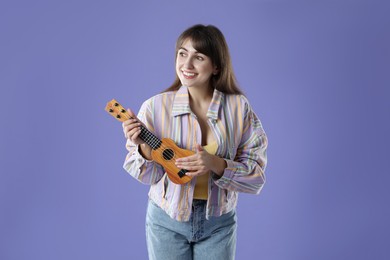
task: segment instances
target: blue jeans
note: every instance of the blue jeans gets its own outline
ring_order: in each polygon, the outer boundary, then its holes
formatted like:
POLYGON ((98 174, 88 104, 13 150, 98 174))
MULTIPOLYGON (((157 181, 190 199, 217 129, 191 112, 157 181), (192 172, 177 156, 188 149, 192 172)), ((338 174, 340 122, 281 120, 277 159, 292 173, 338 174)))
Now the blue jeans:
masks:
POLYGON ((198 260, 205 260, 209 259, 216 260, 227 260, 234 259, 235 255, 236 241, 236 215, 234 210, 219 217, 210 217, 208 221, 205 217, 206 211, 206 201, 198 200, 193 200, 192 213, 189 222, 180 222, 171 218, 159 207, 153 202, 149 200, 146 219, 146 236, 148 252, 150 260, 189 260, 193 259, 198 260))

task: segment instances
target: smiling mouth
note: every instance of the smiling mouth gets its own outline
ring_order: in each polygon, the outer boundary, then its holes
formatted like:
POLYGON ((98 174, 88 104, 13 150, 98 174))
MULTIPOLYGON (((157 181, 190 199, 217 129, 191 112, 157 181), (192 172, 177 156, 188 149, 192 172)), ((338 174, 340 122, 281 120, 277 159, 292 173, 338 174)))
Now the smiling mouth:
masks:
POLYGON ((182 75, 183 74, 185 78, 190 79, 194 78, 196 75, 197 74, 193 73, 182 71, 182 75))

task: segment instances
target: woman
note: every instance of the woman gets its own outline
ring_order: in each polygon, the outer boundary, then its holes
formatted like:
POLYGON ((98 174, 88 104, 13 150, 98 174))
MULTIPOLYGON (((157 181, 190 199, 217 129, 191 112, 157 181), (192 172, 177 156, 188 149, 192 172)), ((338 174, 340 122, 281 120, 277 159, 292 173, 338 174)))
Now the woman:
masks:
POLYGON ((146 220, 146 234, 149 259, 234 259, 236 240, 236 207, 238 192, 258 194, 262 188, 265 181, 265 175, 267 138, 259 120, 237 85, 233 71, 228 47, 221 31, 214 26, 195 25, 189 28, 180 35, 176 44, 176 80, 168 89, 144 102, 137 116, 130 110, 128 111, 134 118, 123 123, 123 130, 127 140, 126 146, 129 152, 123 167, 140 182, 151 185, 146 220), (175 160, 178 168, 189 170, 186 174, 193 177, 191 181, 183 185, 179 185, 170 181, 162 166, 151 160, 151 149, 139 138, 141 123, 158 137, 173 139, 179 147, 197 152, 193 155, 175 160))

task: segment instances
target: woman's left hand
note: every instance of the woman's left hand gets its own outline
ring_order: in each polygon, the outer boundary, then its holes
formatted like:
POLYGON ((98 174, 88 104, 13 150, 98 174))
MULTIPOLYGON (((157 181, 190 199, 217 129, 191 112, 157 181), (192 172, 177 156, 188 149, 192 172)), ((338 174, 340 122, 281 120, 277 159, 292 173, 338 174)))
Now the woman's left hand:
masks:
POLYGON ((187 169, 186 175, 191 177, 200 176, 209 172, 212 171, 218 175, 222 175, 223 171, 226 167, 225 161, 221 158, 217 156, 211 154, 204 150, 202 146, 198 144, 196 148, 197 149, 197 153, 193 155, 186 157, 176 159, 176 166, 181 169, 187 169))

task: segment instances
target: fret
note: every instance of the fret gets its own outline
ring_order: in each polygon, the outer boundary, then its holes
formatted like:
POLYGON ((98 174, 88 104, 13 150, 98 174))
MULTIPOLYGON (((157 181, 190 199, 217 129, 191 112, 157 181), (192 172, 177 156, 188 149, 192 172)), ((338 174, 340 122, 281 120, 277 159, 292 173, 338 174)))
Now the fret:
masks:
POLYGON ((147 129, 142 125, 141 127, 141 131, 140 138, 150 146, 154 150, 158 149, 161 145, 162 141, 147 129))
MULTIPOLYGON (((160 139, 143 125, 141 125, 141 132, 139 138, 152 148, 151 155, 152 159, 156 162, 163 166, 168 176, 171 181, 177 184, 183 184, 188 183, 193 178, 187 175, 186 174, 187 170, 183 169, 179 169, 175 164, 175 158, 179 158, 189 156, 194 154, 194 152, 189 150, 182 149, 176 145, 172 139, 166 138, 160 139)), ((105 110, 119 121, 124 122, 132 117, 125 108, 121 105, 114 99, 107 103, 105 110)))

